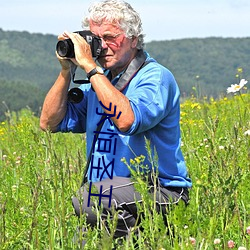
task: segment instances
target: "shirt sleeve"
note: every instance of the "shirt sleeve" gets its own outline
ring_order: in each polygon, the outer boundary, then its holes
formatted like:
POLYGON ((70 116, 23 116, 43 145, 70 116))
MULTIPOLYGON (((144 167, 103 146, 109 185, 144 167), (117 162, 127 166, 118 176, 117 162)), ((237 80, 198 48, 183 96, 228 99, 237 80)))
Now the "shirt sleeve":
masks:
POLYGON ((129 90, 126 95, 129 98, 131 106, 133 110, 135 118, 134 122, 129 130, 123 133, 129 135, 139 133, 146 131, 156 126, 163 119, 178 105, 179 95, 179 90, 176 82, 171 72, 157 63, 150 63, 146 68, 141 70, 140 74, 134 78, 129 90))

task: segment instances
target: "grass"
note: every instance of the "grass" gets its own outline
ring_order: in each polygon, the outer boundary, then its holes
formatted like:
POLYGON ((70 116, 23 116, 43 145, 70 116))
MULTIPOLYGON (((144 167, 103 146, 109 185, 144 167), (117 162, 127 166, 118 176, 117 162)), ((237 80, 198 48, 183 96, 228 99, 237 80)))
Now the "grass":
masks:
MULTIPOLYGON (((181 123, 183 144, 182 148, 193 183, 193 187, 190 192, 191 201, 187 207, 180 205, 172 208, 167 216, 170 223, 167 227, 162 223, 162 216, 155 212, 154 204, 147 194, 147 187, 142 183, 137 189, 143 194, 144 202, 139 206, 139 210, 145 214, 140 225, 144 228, 137 233, 132 232, 116 249, 143 249, 228 249, 228 241, 232 240, 237 250, 240 246, 250 249, 250 235, 245 231, 250 224, 250 135, 248 135, 250 129, 249 94, 243 94, 217 100, 209 99, 198 100, 194 98, 186 100, 181 106, 181 123)), ((38 118, 34 116, 30 110, 26 109, 18 113, 6 113, 6 121, 0 123, 0 249, 81 249, 74 239, 76 228, 86 224, 83 216, 80 222, 74 215, 71 198, 79 188, 81 181, 86 159, 84 149, 86 145, 83 135, 77 134, 53 134, 41 132, 38 125, 38 118)), ((90 229, 87 233, 87 244, 86 249, 111 249, 116 243, 103 229, 100 221, 100 229, 90 229)), ((143 159, 139 157, 128 164, 137 166, 143 163, 143 159)), ((108 221, 112 232, 115 228, 115 222, 108 221)), ((135 174, 135 178, 141 179, 135 174)))

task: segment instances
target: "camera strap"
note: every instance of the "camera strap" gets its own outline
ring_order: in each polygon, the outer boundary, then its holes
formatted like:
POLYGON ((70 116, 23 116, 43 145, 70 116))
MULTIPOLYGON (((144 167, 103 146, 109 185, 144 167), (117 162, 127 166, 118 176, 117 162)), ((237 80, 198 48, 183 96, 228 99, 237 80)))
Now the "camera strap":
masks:
MULTIPOLYGON (((131 62, 116 84, 115 87, 116 88, 121 92, 126 88, 132 79, 140 69, 147 65, 150 61, 146 61, 146 55, 145 55, 143 50, 139 50, 136 56, 131 62)), ((94 151, 95 144, 98 139, 98 136, 101 129, 106 119, 105 120, 106 115, 103 115, 98 123, 98 125, 95 131, 96 135, 92 142, 91 149, 89 153, 84 173, 83 178, 81 185, 82 186, 88 181, 87 177, 89 166, 91 160, 92 154, 94 151)))

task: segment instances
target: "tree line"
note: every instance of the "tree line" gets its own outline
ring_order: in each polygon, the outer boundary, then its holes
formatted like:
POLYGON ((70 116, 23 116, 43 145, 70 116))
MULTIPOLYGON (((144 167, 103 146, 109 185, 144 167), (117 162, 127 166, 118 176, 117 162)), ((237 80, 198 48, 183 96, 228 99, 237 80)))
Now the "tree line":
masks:
MULTIPOLYGON (((232 84, 237 83, 240 78, 250 79, 250 38, 230 38, 211 37, 200 39, 196 38, 160 41, 154 41, 145 44, 146 51, 160 63, 167 67, 174 75, 180 88, 183 99, 194 95, 198 97, 207 96, 212 96, 216 98, 226 93, 226 88, 232 84)), ((55 47, 58 39, 54 35, 13 31, 0 30, 0 120, 4 119, 6 110, 17 111, 26 107, 31 108, 38 116, 44 98, 46 93, 55 80, 60 69, 60 65, 57 61, 55 54, 55 47)))

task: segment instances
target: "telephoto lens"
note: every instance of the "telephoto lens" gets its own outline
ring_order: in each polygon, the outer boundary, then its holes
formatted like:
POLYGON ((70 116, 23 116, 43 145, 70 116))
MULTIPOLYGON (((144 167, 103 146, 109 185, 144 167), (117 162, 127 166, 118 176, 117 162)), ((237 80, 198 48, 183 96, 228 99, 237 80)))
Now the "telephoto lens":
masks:
POLYGON ((59 56, 63 57, 74 58, 75 56, 74 50, 74 46, 71 40, 69 39, 64 40, 58 41, 57 45, 56 46, 56 50, 59 56))

